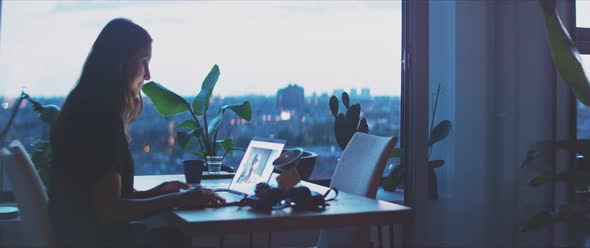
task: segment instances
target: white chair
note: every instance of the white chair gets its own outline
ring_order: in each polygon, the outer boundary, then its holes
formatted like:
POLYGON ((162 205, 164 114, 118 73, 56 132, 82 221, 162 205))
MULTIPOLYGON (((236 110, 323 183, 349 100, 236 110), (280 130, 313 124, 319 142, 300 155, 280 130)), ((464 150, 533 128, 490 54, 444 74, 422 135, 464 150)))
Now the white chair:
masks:
POLYGON ((43 247, 54 247, 54 243, 48 211, 48 197, 41 180, 32 161, 23 146, 19 141, 15 140, 10 145, 10 149, 2 148, 0 152, 0 157, 10 179, 16 200, 23 220, 24 234, 31 243, 23 244, 24 246, 43 247))
MULTIPOLYGON (((334 187, 343 192, 375 198, 387 160, 397 142, 397 138, 393 137, 381 137, 358 132, 355 133, 343 152, 338 162, 331 181, 330 187, 334 187)), ((320 238, 318 244, 318 248, 343 248, 347 247, 364 248, 369 246, 370 226, 362 226, 360 227, 350 227, 327 229, 322 229, 320 233, 320 238)))

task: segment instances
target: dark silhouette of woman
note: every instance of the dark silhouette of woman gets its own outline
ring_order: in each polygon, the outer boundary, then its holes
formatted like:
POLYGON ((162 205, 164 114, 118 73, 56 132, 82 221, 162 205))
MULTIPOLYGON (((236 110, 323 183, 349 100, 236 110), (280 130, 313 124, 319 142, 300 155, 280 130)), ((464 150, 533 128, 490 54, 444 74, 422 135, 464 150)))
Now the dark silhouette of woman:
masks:
POLYGON ((210 190, 202 188, 179 192, 181 188, 188 189, 189 185, 178 181, 166 182, 148 191, 136 191, 133 187, 134 163, 128 146, 130 141, 128 133, 129 125, 141 116, 143 104, 140 92, 142 84, 150 78, 149 64, 151 57, 151 47, 152 39, 146 30, 127 19, 114 19, 105 26, 98 36, 83 66, 79 80, 73 90, 69 93, 51 133, 53 160, 50 176, 49 193, 49 211, 58 247, 190 247, 190 238, 173 229, 163 229, 147 230, 146 226, 128 223, 151 215, 177 208, 197 208, 225 201, 210 190))

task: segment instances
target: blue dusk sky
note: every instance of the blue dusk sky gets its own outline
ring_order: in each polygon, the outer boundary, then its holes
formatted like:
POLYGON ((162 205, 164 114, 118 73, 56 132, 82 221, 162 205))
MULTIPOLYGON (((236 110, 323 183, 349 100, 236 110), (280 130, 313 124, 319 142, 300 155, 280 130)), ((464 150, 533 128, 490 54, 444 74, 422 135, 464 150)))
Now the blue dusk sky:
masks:
POLYGON ((333 89, 370 88, 372 95, 400 95, 401 27, 401 1, 192 1, 170 2, 144 1, 114 2, 102 1, 3 1, 0 44, 0 96, 15 97, 24 85, 33 96, 65 96, 79 77, 80 69, 93 41, 106 23, 115 17, 126 17, 146 28, 154 39, 151 67, 152 80, 160 82, 184 96, 197 95, 202 80, 214 64, 220 65, 221 75, 214 94, 229 96, 250 94, 274 95, 278 89, 292 83, 304 86, 306 95, 327 93, 331 94, 333 89))

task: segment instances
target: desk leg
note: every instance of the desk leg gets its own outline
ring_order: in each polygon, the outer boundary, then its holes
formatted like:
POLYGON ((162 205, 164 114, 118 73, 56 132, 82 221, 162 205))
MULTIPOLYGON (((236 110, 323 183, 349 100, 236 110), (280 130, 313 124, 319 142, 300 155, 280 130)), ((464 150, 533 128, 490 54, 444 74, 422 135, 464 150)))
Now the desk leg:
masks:
POLYGON ((249 247, 251 248, 255 247, 253 245, 253 234, 251 231, 249 234, 249 247))
POLYGON ((394 224, 389 224, 389 234, 390 248, 394 248, 395 245, 394 240, 395 242, 394 237, 394 224))
POLYGON ((220 246, 218 247, 223 248, 224 246, 224 235, 221 235, 219 241, 220 246))
POLYGON ((380 225, 377 226, 378 243, 378 248, 383 248, 383 243, 382 230, 382 226, 380 225))
POLYGON ((272 232, 268 232, 268 248, 271 248, 272 238, 272 232))

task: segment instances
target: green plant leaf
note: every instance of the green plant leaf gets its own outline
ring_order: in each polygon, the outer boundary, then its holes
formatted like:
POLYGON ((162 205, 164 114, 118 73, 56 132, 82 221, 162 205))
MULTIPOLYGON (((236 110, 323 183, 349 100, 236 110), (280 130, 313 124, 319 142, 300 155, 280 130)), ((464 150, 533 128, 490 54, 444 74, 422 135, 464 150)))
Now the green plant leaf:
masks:
POLYGON ((586 106, 590 106, 590 83, 584 69, 579 52, 569 34, 566 28, 562 23, 556 9, 554 0, 540 0, 540 2, 544 18, 547 36, 554 64, 562 79, 566 82, 573 92, 576 97, 586 106))
POLYGON ((360 104, 353 104, 346 112, 346 121, 350 123, 350 127, 355 130, 349 130, 353 132, 353 133, 357 131, 358 125, 360 120, 360 116, 361 108, 360 104))
POLYGON ((402 158, 400 157, 403 155, 404 149, 402 148, 394 148, 391 154, 390 153, 390 157, 402 158))
POLYGON ((362 132, 368 134, 369 130, 368 124, 366 118, 362 118, 360 122, 359 121, 358 132, 362 132))
POLYGON ((339 105, 339 101, 338 101, 337 97, 333 96, 331 96, 329 100, 329 104, 330 110, 333 116, 336 118, 338 114, 339 105))
POLYGON ((193 110, 196 115, 201 116, 206 113, 209 105, 209 101, 220 74, 220 71, 218 65, 214 65, 202 83, 200 91, 193 101, 192 106, 193 110))
POLYGON ((435 169, 434 168, 442 167, 444 165, 445 161, 443 160, 435 160, 431 161, 428 161, 428 167, 435 169))
POLYGON ((559 148, 564 149, 574 152, 575 152, 587 158, 590 158, 590 140, 586 139, 577 139, 573 140, 568 140, 558 141, 554 144, 559 148))
POLYGON ((533 149, 528 151, 525 159, 521 164, 521 168, 525 167, 526 166, 539 157, 538 151, 533 149))
POLYGON ((233 140, 228 138, 229 139, 222 140, 218 140, 216 141, 222 149, 228 153, 228 154, 233 155, 233 153, 234 149, 232 149, 234 145, 233 140))
POLYGON ((340 113, 336 118, 334 124, 334 132, 336 140, 340 147, 344 150, 344 149, 350 140, 352 136, 352 134, 354 134, 349 131, 349 125, 344 114, 340 113))
POLYGON ((577 204, 571 203, 569 204, 564 204, 560 206, 554 211, 544 210, 536 214, 527 220, 526 224, 521 228, 521 232, 533 231, 548 225, 570 220, 576 220, 584 217, 577 204))
POLYGON ((176 127, 174 128, 179 129, 196 130, 201 128, 197 121, 188 119, 190 120, 185 120, 176 126, 176 127))
POLYGON ((217 131, 221 123, 223 115, 226 110, 231 110, 239 116, 244 119, 250 121, 252 117, 252 113, 251 108, 249 101, 246 101, 240 104, 228 105, 222 106, 218 112, 217 116, 214 117, 209 124, 208 134, 212 137, 217 131))
POLYGON ((61 108, 55 105, 49 104, 51 105, 46 105, 41 107, 41 109, 37 111, 39 115, 39 119, 40 119, 44 122, 49 125, 52 125, 53 123, 57 118, 61 110, 61 108))
POLYGON ((36 140, 31 144, 34 149, 38 151, 48 151, 51 147, 51 145, 49 141, 41 140, 36 140))
POLYGON ((193 153, 195 155, 203 159, 206 159, 207 155, 208 156, 206 152, 201 151, 193 153))
POLYGON ((179 114, 184 112, 190 109, 190 105, 185 99, 158 83, 152 81, 147 83, 142 86, 142 90, 151 100, 160 114, 164 116, 171 116, 179 114))
POLYGON ((452 124, 449 120, 445 120, 440 122, 433 128, 433 129, 430 136, 429 146, 430 146, 446 138, 449 134, 452 128, 452 124))
POLYGON ((539 176, 533 178, 528 182, 529 186, 537 187, 549 183, 559 181, 563 181, 576 188, 577 189, 587 189, 590 184, 590 174, 589 172, 574 168, 567 171, 555 174, 553 173, 545 175, 539 176))
POLYGON ((346 93, 348 92, 342 92, 342 98, 341 96, 343 104, 347 109, 350 108, 350 99, 348 94, 346 93))
POLYGON ((537 176, 528 181, 528 185, 531 186, 535 187, 538 186, 545 184, 545 183, 553 181, 553 176, 537 176))
POLYGON ((226 105, 225 104, 222 108, 222 112, 228 109, 232 111, 242 118, 248 121, 252 120, 252 113, 251 106, 249 101, 245 101, 240 104, 226 105))
POLYGON ((396 190, 399 186, 403 184, 403 179, 405 171, 405 168, 401 165, 397 165, 390 173, 388 176, 383 179, 382 184, 384 190, 392 192, 396 190))
POLYGON ((179 146, 183 149, 185 149, 186 146, 190 140, 191 136, 189 133, 185 132, 177 132, 176 135, 176 140, 179 146))
POLYGON ((538 213, 528 219, 526 223, 521 229, 522 232, 526 232, 538 229, 549 224, 553 223, 552 218, 550 211, 545 210, 538 213))

